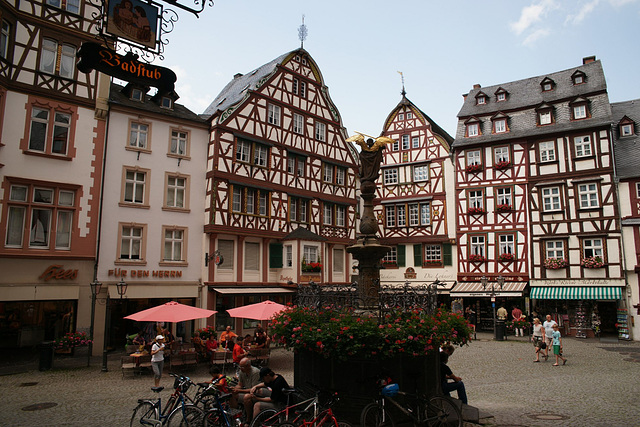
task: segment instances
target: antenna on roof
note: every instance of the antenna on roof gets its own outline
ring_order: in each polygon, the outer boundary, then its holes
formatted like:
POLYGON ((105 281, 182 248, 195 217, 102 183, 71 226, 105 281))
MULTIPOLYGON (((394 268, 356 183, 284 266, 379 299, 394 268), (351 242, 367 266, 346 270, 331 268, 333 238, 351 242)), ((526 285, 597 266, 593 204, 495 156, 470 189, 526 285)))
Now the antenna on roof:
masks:
POLYGON ((400 71, 396 71, 401 75, 402 87, 402 91, 401 93, 403 97, 406 95, 405 87, 404 82, 404 77, 403 72, 400 71))
POLYGON ((303 13, 302 18, 302 24, 298 29, 298 35, 301 42, 301 48, 305 47, 304 46, 304 41, 306 40, 308 32, 307 33, 307 28, 304 22, 305 15, 303 13))

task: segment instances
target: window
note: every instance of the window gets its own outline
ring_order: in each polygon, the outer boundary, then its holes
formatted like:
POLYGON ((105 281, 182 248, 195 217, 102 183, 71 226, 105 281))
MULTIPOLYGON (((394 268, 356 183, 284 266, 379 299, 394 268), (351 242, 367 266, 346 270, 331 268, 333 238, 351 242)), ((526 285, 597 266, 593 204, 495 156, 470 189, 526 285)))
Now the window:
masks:
POLYGON ((148 172, 150 171, 137 168, 124 168, 124 180, 122 201, 126 204, 144 206, 148 206, 148 172))
POLYGON ((512 192, 510 187, 505 187, 503 188, 497 188, 496 191, 496 201, 497 205, 507 205, 512 206, 512 192))
POLYGON ((149 134, 149 125, 144 123, 134 122, 130 122, 130 130, 129 147, 137 148, 145 150, 150 149, 147 145, 149 134))
POLYGON ((580 136, 574 138, 574 145, 576 157, 584 157, 592 155, 591 142, 589 136, 580 136))
POLYGON ((67 250, 71 248, 71 236, 76 208, 76 194, 75 189, 66 189, 51 187, 47 188, 27 183, 23 184, 11 184, 7 206, 7 224, 5 240, 5 247, 22 248, 28 231, 28 248, 49 249, 53 238, 53 248, 57 250, 67 250))
POLYGON ((496 100, 499 102, 506 101, 506 93, 504 92, 500 92, 496 94, 496 100))
POLYGON ((145 249, 146 229, 146 225, 128 224, 121 223, 119 226, 120 230, 120 241, 118 259, 132 261, 143 261, 145 258, 145 249))
POLYGON ((164 235, 162 259, 166 262, 186 262, 186 256, 183 251, 187 250, 186 249, 185 239, 186 229, 171 227, 163 227, 163 231, 164 235))
POLYGON ((494 120, 494 133, 503 133, 507 131, 507 119, 505 118, 502 118, 494 120))
POLYGON ((260 244, 253 242, 245 242, 244 270, 251 271, 259 271, 260 267, 260 244))
POLYGON ((574 79, 574 84, 582 84, 584 81, 583 77, 581 76, 575 76, 574 79))
POLYGON ((236 243, 232 240, 218 240, 218 250, 224 258, 224 262, 216 267, 219 270, 234 270, 234 258, 235 260, 234 243, 236 243))
POLYGON ((336 273, 340 273, 344 272, 344 249, 338 248, 334 248, 333 253, 333 272, 336 273))
POLYGON ((294 77, 293 82, 293 93, 300 96, 301 97, 305 97, 306 89, 306 82, 300 80, 294 77))
POLYGON ((486 96, 482 95, 478 96, 477 95, 476 101, 477 99, 477 104, 480 105, 486 104, 486 96))
POLYGON ((0 57, 5 58, 3 59, 8 59, 9 48, 9 44, 11 32, 11 24, 5 20, 2 20, 2 26, 0 32, 0 57))
POLYGON ((399 147, 400 147, 398 140, 394 140, 393 144, 392 145, 392 151, 399 151, 399 147))
POLYGON ((469 190, 468 193, 468 198, 469 208, 482 208, 484 207, 483 198, 483 191, 481 190, 469 190))
POLYGON ((560 187, 550 187, 548 188, 542 188, 542 203, 544 212, 552 211, 556 211, 561 209, 560 198, 560 187))
POLYGON ((307 213, 309 210, 309 205, 310 201, 308 199, 304 199, 295 197, 289 197, 289 220, 292 222, 308 223, 307 213))
POLYGON ((304 119, 302 115, 295 113, 293 115, 293 132, 297 134, 303 134, 304 128, 303 129, 304 123, 304 119))
POLYGON ((515 254, 514 243, 515 239, 514 235, 510 234, 502 234, 498 236, 499 250, 498 255, 511 254, 515 254))
POLYGON ((413 117, 412 112, 407 112, 406 115, 406 119, 412 119, 413 117))
POLYGON ((545 244, 546 258, 551 259, 565 259, 564 241, 547 241, 545 244))
POLYGON ((412 148, 419 148, 420 144, 420 138, 416 136, 414 137, 412 137, 412 148))
POLYGON ((427 165, 422 165, 420 166, 414 166, 413 169, 413 181, 415 182, 426 181, 429 179, 429 166, 427 165))
POLYGON ((481 165, 481 154, 480 150, 474 150, 472 151, 467 151, 466 155, 467 159, 467 166, 472 165, 481 165))
POLYGON ((167 97, 162 97, 160 101, 160 106, 161 108, 172 109, 173 106, 173 102, 171 98, 167 97))
POLYGON ((185 131, 172 130, 171 135, 170 148, 169 153, 180 156, 188 156, 189 137, 189 133, 185 131))
POLYGON ((251 149, 251 144, 247 141, 242 140, 238 139, 236 150, 236 160, 242 162, 248 163, 251 149))
POLYGON ((323 173, 323 181, 325 182, 332 183, 334 178, 333 176, 334 166, 330 164, 326 163, 324 164, 323 173))
POLYGON ((384 169, 383 176, 384 184, 386 185, 390 185, 397 184, 398 182, 398 169, 392 168, 394 169, 384 169))
POLYGON ((424 255, 426 263, 440 263, 442 260, 442 249, 441 245, 424 245, 424 255))
POLYGON ((304 261, 308 264, 310 263, 314 263, 318 262, 318 248, 315 246, 305 245, 303 248, 303 255, 304 261))
POLYGON ((538 112, 538 116, 539 124, 542 125, 547 125, 552 123, 552 114, 550 110, 546 110, 548 111, 542 111, 538 112))
POLYGON ((320 122, 316 122, 315 125, 315 139, 319 141, 325 142, 326 140, 326 126, 324 123, 320 122))
POLYGON ((578 194, 579 198, 580 208, 591 208, 599 206, 598 197, 598 189, 597 184, 593 183, 587 184, 578 184, 578 194))
POLYGON ((397 222, 397 226, 402 227, 406 226, 406 206, 404 205, 398 205, 397 207, 396 205, 397 222))
POLYGON ((284 248, 285 253, 284 258, 284 267, 289 268, 293 267, 293 249, 292 245, 285 245, 284 248))
POLYGON ((72 78, 75 70, 76 50, 75 46, 68 44, 61 44, 57 41, 49 38, 43 38, 42 43, 42 47, 40 61, 40 71, 51 74, 59 75, 61 77, 68 78, 72 78))
POLYGON ((410 136, 408 135, 402 135, 401 139, 402 141, 402 150, 408 150, 410 147, 409 142, 410 144, 410 136))
POLYGON ((409 225, 413 227, 418 226, 420 225, 419 204, 415 203, 413 204, 409 204, 409 225))
POLYGON ((477 123, 471 123, 467 124, 467 136, 469 137, 478 136, 479 134, 479 123, 475 122, 477 123))
POLYGON ((541 83, 541 88, 544 92, 553 90, 555 86, 555 82, 552 80, 548 78, 545 78, 541 83))
POLYGON ((469 235, 470 242, 469 249, 471 255, 477 255, 485 257, 485 235, 469 235))
POLYGON ((585 83, 586 79, 586 75, 581 71, 577 71, 571 76, 574 85, 577 85, 585 83))
POLYGON ((385 207, 386 219, 386 227, 390 228, 396 226, 396 217, 395 206, 387 206, 385 207))
POLYGON ((304 158, 298 158, 297 161, 297 176, 302 177, 306 176, 305 175, 305 163, 306 159, 304 158))
POLYGON ((633 129, 633 125, 631 124, 624 124, 620 126, 620 135, 621 137, 630 136, 634 134, 633 129))
POLYGON ((253 163, 258 166, 265 167, 267 166, 268 156, 268 148, 265 146, 259 144, 255 144, 254 147, 254 161, 253 163))
POLYGON ((421 203, 420 206, 420 216, 421 226, 425 226, 430 224, 430 204, 428 203, 421 203))
POLYGON ((75 14, 79 14, 79 4, 80 0, 67 0, 62 2, 61 5, 61 0, 46 0, 47 5, 58 8, 62 8, 63 4, 65 10, 75 14))
POLYGON ((296 174, 297 176, 304 177, 305 163, 305 158, 301 156, 296 155, 290 152, 287 155, 287 173, 292 174, 296 174))
POLYGON ((268 123, 272 124, 276 126, 280 126, 280 118, 281 110, 280 106, 272 104, 268 104, 268 123))
POLYGON ((31 119, 28 143, 28 150, 38 152, 49 154, 67 156, 72 123, 72 115, 67 112, 52 110, 33 106, 31 113, 31 119))
POLYGON ((509 147, 496 147, 494 150, 494 160, 496 164, 502 162, 508 162, 510 161, 509 154, 509 147))
POLYGON ((133 88, 131 91, 130 99, 136 101, 140 101, 140 102, 144 100, 144 95, 143 91, 138 88, 133 88))
POLYGON ((258 143, 254 143, 238 138, 236 148, 236 161, 252 164, 261 167, 267 167, 269 158, 269 148, 266 146, 258 143))
POLYGON ((346 169, 342 167, 336 167, 336 182, 334 182, 338 185, 343 186, 345 185, 345 181, 346 169))
POLYGON ((398 120, 400 121, 404 120, 404 113, 398 113, 398 120))
POLYGON ((335 225, 338 227, 344 227, 346 224, 346 207, 337 205, 336 208, 336 220, 335 225))
POLYGON ((586 102, 582 104, 572 106, 573 119, 575 120, 584 119, 588 117, 588 114, 586 102))
POLYGON ((183 176, 168 175, 167 174, 165 207, 172 208, 183 209, 188 207, 186 202, 187 190, 187 178, 183 176))
POLYGON ((583 239, 583 258, 594 257, 603 257, 604 252, 603 241, 601 238, 597 238, 593 239, 583 239))
POLYGON ((335 205, 328 203, 324 203, 323 210, 323 224, 326 225, 332 225, 333 223, 333 206, 335 205))
POLYGON ((269 193, 267 190, 244 187, 237 185, 233 185, 232 192, 231 209, 234 213, 251 215, 268 216, 269 193))
POLYGON ((547 141, 539 143, 540 162, 546 162, 555 161, 556 159, 555 149, 555 145, 554 141, 547 141))

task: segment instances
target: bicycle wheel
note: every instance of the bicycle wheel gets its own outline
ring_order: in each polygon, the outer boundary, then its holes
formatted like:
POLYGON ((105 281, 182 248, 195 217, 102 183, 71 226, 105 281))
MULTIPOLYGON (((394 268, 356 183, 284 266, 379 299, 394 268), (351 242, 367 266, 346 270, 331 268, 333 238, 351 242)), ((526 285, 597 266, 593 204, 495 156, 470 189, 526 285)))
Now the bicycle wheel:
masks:
POLYGON ((376 403, 370 403, 362 410, 360 418, 360 427, 394 427, 395 424, 388 411, 387 411, 376 403))
POLYGON ((166 424, 171 427, 200 427, 204 425, 204 412, 202 409, 191 404, 186 404, 183 406, 178 406, 170 415, 166 424))
POLYGON ((432 427, 462 427, 463 421, 461 411, 453 400, 447 397, 441 396, 436 396, 429 399, 425 413, 426 425, 432 427))
POLYGON ((205 412, 204 417, 204 427, 228 427, 227 420, 228 420, 231 426, 235 427, 236 424, 235 419, 231 418, 230 414, 226 414, 227 419, 226 421, 222 411, 218 408, 212 408, 205 412))
POLYGON ((167 401, 165 405, 163 406, 162 411, 162 415, 164 416, 168 416, 174 409, 176 405, 176 398, 172 395, 167 401))
POLYGON ((275 426, 276 424, 280 424, 280 420, 277 414, 278 412, 274 409, 265 409, 255 416, 251 423, 250 427, 260 427, 264 426, 269 427, 275 426))
POLYGON ((155 408, 152 403, 148 402, 141 402, 134 410, 131 419, 130 423, 130 427, 138 427, 142 425, 155 425, 152 421, 158 420, 158 414, 155 408))

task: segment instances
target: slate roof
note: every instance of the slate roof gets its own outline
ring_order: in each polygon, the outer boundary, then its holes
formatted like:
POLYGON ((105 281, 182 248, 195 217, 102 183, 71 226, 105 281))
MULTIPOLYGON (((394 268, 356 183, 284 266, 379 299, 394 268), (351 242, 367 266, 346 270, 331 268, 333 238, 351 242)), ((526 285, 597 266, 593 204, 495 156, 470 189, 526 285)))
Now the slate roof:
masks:
POLYGON ((293 231, 286 236, 282 238, 283 241, 290 240, 298 240, 319 241, 326 241, 327 239, 312 232, 306 228, 302 227, 298 227, 293 231))
POLYGON ((612 112, 612 116, 614 127, 613 131, 614 137, 614 150, 616 166, 616 174, 620 179, 640 177, 640 99, 615 103, 611 103, 612 112), (635 135, 624 137, 620 138, 618 124, 625 116, 634 121, 635 135))
POLYGON ((287 57, 296 52, 306 52, 302 49, 296 49, 296 50, 286 53, 250 72, 246 74, 237 76, 225 86, 225 87, 205 110, 203 116, 209 118, 218 112, 223 111, 241 101, 248 93, 248 89, 254 89, 257 83, 274 72, 276 69, 287 57))
POLYGON ((170 116, 168 117, 183 119, 203 123, 207 123, 199 115, 193 112, 181 104, 174 103, 173 108, 171 109, 159 107, 159 105, 152 101, 150 95, 145 95, 145 102, 136 101, 131 99, 121 91, 125 88, 118 84, 112 82, 109 97, 109 102, 115 104, 160 115, 170 116))
POLYGON ((606 81, 600 60, 561 71, 511 82, 485 87, 474 88, 468 94, 457 116, 459 120, 454 147, 480 143, 535 136, 606 125, 611 123, 611 113, 606 90, 606 81), (572 100, 582 95, 589 100, 590 118, 578 121, 558 120, 552 126, 536 126, 534 108, 544 103, 555 105, 572 100), (494 115, 500 112, 516 117, 519 113, 519 121, 524 122, 522 113, 525 109, 529 115, 526 126, 521 123, 511 123, 509 132, 494 135, 489 131, 477 137, 465 137, 464 121, 471 117, 477 117, 486 122, 494 115), (572 77, 578 71, 586 75, 584 84, 574 85, 572 77), (544 79, 550 79, 555 83, 554 90, 542 91, 541 84, 544 79), (506 101, 496 102, 495 94, 499 89, 507 92, 506 101), (481 92, 486 94, 488 103, 476 105, 476 96, 481 92))

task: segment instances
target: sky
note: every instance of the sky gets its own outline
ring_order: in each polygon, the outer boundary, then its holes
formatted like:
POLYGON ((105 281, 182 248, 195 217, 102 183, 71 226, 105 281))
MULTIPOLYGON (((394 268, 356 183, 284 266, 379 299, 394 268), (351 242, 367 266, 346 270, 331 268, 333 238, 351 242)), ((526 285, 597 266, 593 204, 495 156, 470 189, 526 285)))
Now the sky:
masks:
MULTIPOLYGON (((640 99, 640 0, 482 0, 435 1, 419 0, 388 1, 368 0, 217 0, 196 18, 193 14, 177 9, 179 17, 172 31, 163 36, 170 42, 165 46, 164 59, 153 63, 170 68, 177 74, 176 91, 181 98, 176 101, 201 114, 236 73, 246 74, 281 55, 301 47, 298 33, 303 17, 308 33, 304 46, 319 67, 332 100, 338 109, 349 136, 356 131, 376 136, 382 132, 385 119, 401 99, 402 75, 407 98, 454 138, 463 96, 477 83, 485 87, 560 71, 581 65, 584 57, 593 56, 602 61, 610 102, 640 99)), ((178 0, 193 7, 193 0, 178 0)))

